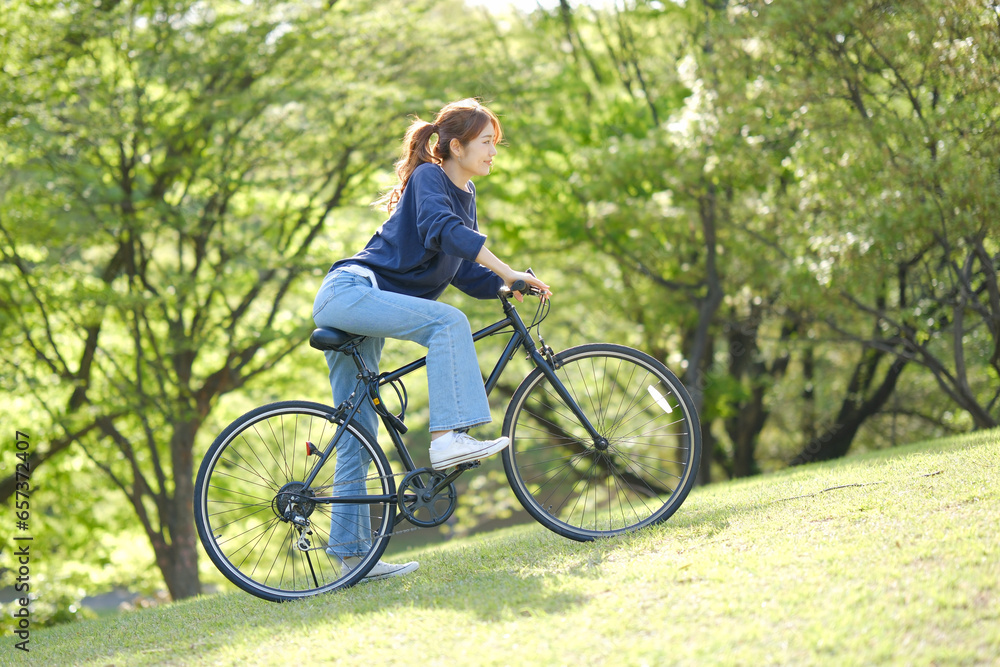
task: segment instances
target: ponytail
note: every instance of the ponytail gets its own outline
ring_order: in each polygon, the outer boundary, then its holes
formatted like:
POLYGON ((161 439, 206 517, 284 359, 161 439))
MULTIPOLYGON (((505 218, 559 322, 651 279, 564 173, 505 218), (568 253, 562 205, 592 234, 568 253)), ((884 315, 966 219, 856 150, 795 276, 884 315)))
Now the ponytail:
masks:
POLYGON ((500 143, 502 133, 499 121, 494 113, 474 99, 467 99, 448 104, 438 112, 433 123, 415 119, 404 136, 402 153, 395 165, 395 171, 400 183, 375 202, 376 207, 383 207, 391 215, 402 196, 404 190, 414 170, 421 164, 428 162, 440 164, 451 155, 450 141, 456 138, 464 146, 477 137, 488 122, 493 124, 495 135, 494 143, 500 143), (430 139, 437 134, 437 139, 432 145, 430 139))
POLYGON ((433 148, 430 144, 431 137, 439 132, 436 125, 417 119, 411 124, 404 137, 402 154, 395 164, 395 171, 400 183, 376 201, 376 206, 384 206, 390 215, 393 211, 401 198, 403 190, 416 167, 425 162, 432 162, 440 164, 441 160, 435 157, 436 142, 433 148))

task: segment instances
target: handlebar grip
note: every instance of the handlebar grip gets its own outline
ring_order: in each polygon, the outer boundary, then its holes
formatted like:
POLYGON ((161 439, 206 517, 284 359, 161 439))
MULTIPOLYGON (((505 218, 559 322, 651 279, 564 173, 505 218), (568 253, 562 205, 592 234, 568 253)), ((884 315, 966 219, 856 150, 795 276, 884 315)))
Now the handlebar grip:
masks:
POLYGON ((513 292, 519 292, 522 294, 528 293, 528 284, 523 280, 518 279, 511 284, 510 289, 513 292))

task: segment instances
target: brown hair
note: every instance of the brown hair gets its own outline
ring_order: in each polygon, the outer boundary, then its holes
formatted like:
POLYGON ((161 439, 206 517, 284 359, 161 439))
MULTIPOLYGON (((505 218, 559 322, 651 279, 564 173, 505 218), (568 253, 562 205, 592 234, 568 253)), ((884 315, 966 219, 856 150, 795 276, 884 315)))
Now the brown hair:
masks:
POLYGON ((457 138, 462 146, 477 138, 487 123, 492 123, 495 135, 493 143, 499 143, 503 137, 500 122, 495 114, 476 99, 470 98, 446 104, 437 114, 432 124, 415 118, 404 136, 402 153, 394 167, 400 183, 374 203, 383 207, 391 214, 400 199, 409 179, 416 167, 425 162, 440 164, 451 155, 450 141, 457 138), (429 140, 436 134, 437 139, 432 145, 429 140))

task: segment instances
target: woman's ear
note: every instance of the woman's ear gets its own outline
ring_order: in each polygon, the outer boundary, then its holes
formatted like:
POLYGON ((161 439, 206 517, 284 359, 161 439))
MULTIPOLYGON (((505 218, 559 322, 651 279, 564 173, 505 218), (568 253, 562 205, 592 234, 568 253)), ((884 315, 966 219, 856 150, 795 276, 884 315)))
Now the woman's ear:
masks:
POLYGON ((461 157, 462 145, 458 138, 452 138, 449 143, 450 154, 454 155, 457 157, 461 157))

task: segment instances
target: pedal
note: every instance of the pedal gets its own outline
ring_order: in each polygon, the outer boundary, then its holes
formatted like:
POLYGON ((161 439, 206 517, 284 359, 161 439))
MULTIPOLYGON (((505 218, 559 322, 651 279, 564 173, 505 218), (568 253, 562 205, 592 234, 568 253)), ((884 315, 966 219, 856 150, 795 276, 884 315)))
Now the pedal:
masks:
POLYGON ((457 469, 463 471, 472 469, 480 467, 482 461, 478 460, 462 463, 456 466, 457 469))

